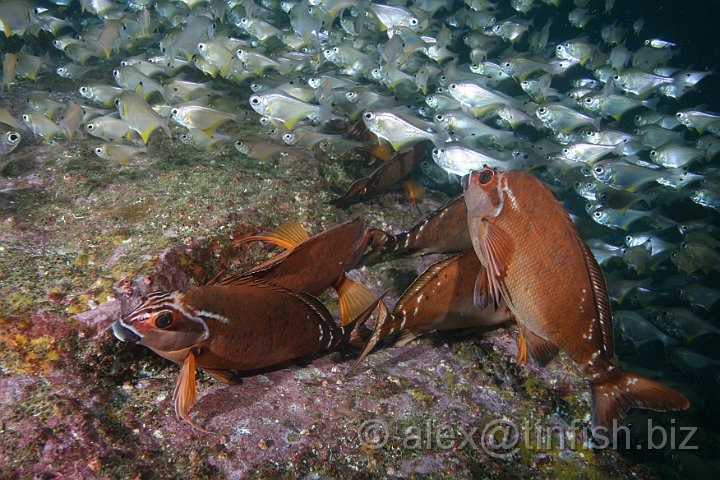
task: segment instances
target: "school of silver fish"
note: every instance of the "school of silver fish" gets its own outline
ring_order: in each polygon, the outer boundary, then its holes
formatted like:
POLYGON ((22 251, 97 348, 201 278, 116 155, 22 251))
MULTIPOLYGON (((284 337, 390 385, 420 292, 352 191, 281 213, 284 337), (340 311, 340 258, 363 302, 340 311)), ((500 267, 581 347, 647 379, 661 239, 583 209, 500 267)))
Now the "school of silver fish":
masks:
POLYGON ((156 135, 171 137, 202 150, 233 142, 240 154, 260 161, 301 148, 340 159, 345 152, 387 144, 398 152, 424 141, 429 155, 418 167, 424 184, 460 192, 460 176, 485 168, 529 171, 542 180, 562 202, 603 270, 613 306, 616 341, 628 352, 653 357, 645 366, 658 377, 669 367, 700 378, 720 363, 713 346, 720 338, 720 326, 709 320, 718 310, 720 178, 720 115, 686 102, 713 72, 684 67, 678 44, 644 35, 642 21, 609 23, 613 0, 479 0, 358 1, 330 0, 132 0, 122 3, 106 0, 51 0, 40 5, 30 0, 4 0, 0 5, 0 27, 7 38, 26 39, 3 54, 0 100, 14 94, 20 84, 28 91, 25 111, 12 113, 0 104, 0 158, 33 141, 54 142, 85 136, 98 138, 94 151, 101 158, 125 164, 146 151, 156 135), (50 91, 33 91, 32 81, 57 75, 77 84, 74 98, 60 103, 50 91), (575 34, 561 36, 552 31, 561 10, 575 34), (258 135, 239 138, 228 133, 249 122, 258 125, 258 135), (371 131, 370 140, 342 133, 339 124, 371 131))

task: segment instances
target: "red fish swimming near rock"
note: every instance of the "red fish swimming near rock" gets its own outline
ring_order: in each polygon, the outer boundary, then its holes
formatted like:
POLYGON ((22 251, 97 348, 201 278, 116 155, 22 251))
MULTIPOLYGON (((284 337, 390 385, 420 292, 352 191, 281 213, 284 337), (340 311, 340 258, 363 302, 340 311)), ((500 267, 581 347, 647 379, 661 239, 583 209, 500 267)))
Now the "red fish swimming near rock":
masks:
MULTIPOLYGON (((183 365, 174 393, 175 410, 178 416, 197 428, 204 430, 189 418, 189 411, 196 398, 195 367, 203 368, 216 379, 229 384, 237 383, 241 375, 281 366, 293 360, 312 358, 349 344, 360 347, 365 339, 360 330, 379 300, 351 304, 344 313, 353 317, 342 326, 337 324, 325 305, 308 292, 318 293, 332 286, 342 286, 346 280, 345 274, 361 256, 367 240, 367 230, 362 222, 347 222, 318 236, 285 243, 291 248, 249 272, 183 290, 149 293, 139 306, 112 324, 117 339, 139 343, 149 348, 159 355, 183 365), (324 249, 326 254, 323 260, 318 254, 324 249), (343 248, 331 251, 332 246, 343 248), (333 231, 339 236, 327 234, 333 231)), ((287 240, 289 236, 280 234, 280 238, 287 240)))
POLYGON ((609 299, 602 272, 590 250, 580 237, 570 217, 548 188, 531 174, 519 171, 499 172, 486 168, 463 177, 468 217, 468 224, 474 249, 485 268, 477 280, 475 297, 479 307, 504 300, 516 318, 520 331, 519 360, 524 362, 528 351, 542 363, 547 363, 561 349, 585 370, 591 380, 594 402, 593 425, 610 429, 633 407, 662 411, 686 409, 690 406, 686 398, 674 390, 642 376, 621 370, 611 363, 614 354, 612 318, 609 299))

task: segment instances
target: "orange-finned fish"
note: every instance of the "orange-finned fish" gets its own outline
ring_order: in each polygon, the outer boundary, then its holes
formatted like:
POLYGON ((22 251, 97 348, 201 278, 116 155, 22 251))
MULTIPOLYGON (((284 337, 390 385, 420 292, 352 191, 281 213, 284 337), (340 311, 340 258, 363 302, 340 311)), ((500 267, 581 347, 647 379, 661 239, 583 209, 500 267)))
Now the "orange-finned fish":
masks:
POLYGON ((474 281, 483 268, 473 250, 468 250, 439 261, 427 268, 403 294, 396 304, 392 312, 388 311, 383 301, 381 301, 375 329, 352 368, 358 365, 383 337, 395 333, 399 334, 395 346, 403 346, 421 335, 434 330, 448 330, 495 326, 510 320, 513 316, 502 300, 498 308, 491 304, 482 309, 477 308, 474 301, 474 281))
POLYGON ((315 356, 335 349, 347 343, 359 347, 365 342, 364 323, 380 299, 367 302, 364 295, 372 295, 368 290, 345 277, 345 272, 352 269, 364 250, 370 233, 361 221, 351 221, 312 237, 296 225, 281 227, 276 233, 250 239, 270 240, 289 249, 246 273, 211 281, 205 285, 178 291, 152 293, 144 297, 140 306, 113 324, 114 335, 121 340, 140 343, 162 356, 183 365, 175 390, 174 401, 177 415, 197 428, 201 428, 190 419, 189 410, 195 399, 195 367, 204 368, 215 378, 225 383, 238 383, 238 372, 247 374, 264 369, 278 367, 291 360, 315 356), (350 317, 339 327, 325 306, 310 293, 320 293, 333 285, 337 288, 346 305, 343 314, 350 317))
POLYGON ((353 338, 356 328, 364 323, 376 304, 344 327, 338 326, 325 305, 311 295, 300 293, 250 277, 242 277, 231 280, 173 292, 155 292, 147 295, 140 306, 113 324, 114 336, 123 341, 136 342, 149 348, 159 355, 182 365, 174 393, 176 415, 197 428, 205 430, 189 418, 189 411, 196 398, 195 367, 203 368, 216 379, 228 384, 238 383, 241 374, 281 366, 294 359, 309 358, 334 350, 348 343, 357 344, 359 339, 353 338))
POLYGON ((373 229, 371 245, 360 263, 367 265, 387 260, 397 254, 409 256, 418 256, 436 253, 453 254, 473 249, 467 223, 467 210, 463 196, 459 195, 451 200, 445 205, 436 210, 407 231, 394 235, 389 234, 378 229, 373 229))
POLYGON ((404 182, 407 194, 414 204, 423 195, 422 188, 412 176, 413 172, 418 165, 430 155, 431 142, 423 141, 414 144, 394 153, 375 170, 369 176, 361 178, 353 183, 345 195, 332 201, 331 204, 343 208, 362 201, 372 196, 385 192, 400 182, 404 182))
POLYGON ((611 429, 633 407, 663 411, 689 408, 689 401, 676 391, 642 376, 621 370, 611 364, 614 353, 612 319, 608 295, 602 272, 590 250, 582 240, 567 212, 543 183, 530 174, 519 171, 498 172, 485 167, 462 178, 468 214, 468 224, 474 248, 485 269, 476 282, 476 299, 480 304, 498 302, 504 299, 518 322, 520 334, 519 361, 526 361, 527 350, 542 363, 548 361, 561 349, 583 368, 590 378, 594 398, 593 421, 595 426, 611 429))
POLYGON ((338 294, 341 308, 341 324, 345 325, 374 302, 374 295, 365 287, 347 277, 344 273, 355 268, 367 247, 372 233, 361 220, 356 219, 341 224, 312 237, 299 224, 292 222, 282 225, 275 230, 266 234, 247 237, 240 240, 237 245, 257 241, 266 241, 287 249, 280 254, 247 272, 230 277, 232 279, 250 276, 297 292, 318 295, 330 287, 335 288, 338 294))

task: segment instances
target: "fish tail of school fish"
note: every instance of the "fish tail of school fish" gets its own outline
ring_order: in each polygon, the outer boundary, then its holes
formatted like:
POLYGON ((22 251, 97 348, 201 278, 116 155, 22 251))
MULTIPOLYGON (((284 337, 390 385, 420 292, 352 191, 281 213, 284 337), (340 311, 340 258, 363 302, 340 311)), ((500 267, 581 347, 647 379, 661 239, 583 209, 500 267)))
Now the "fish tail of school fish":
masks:
POLYGON ((689 400, 676 391, 649 378, 608 365, 592 384, 592 389, 594 401, 593 418, 593 426, 607 428, 606 432, 616 433, 617 425, 620 425, 628 410, 634 407, 659 411, 686 410, 689 406, 689 400))

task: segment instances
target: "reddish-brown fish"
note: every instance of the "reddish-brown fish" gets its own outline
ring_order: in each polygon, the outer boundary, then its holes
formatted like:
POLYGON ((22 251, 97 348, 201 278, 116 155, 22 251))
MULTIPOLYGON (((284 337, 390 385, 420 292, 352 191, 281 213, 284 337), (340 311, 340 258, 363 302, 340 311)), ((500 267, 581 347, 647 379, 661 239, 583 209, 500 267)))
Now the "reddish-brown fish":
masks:
POLYGON ((296 292, 318 295, 331 287, 336 289, 340 300, 342 325, 346 325, 373 302, 375 296, 363 286, 346 277, 345 273, 355 268, 367 247, 371 232, 361 220, 356 219, 341 224, 312 237, 298 223, 288 223, 267 234, 248 237, 240 240, 239 244, 257 241, 265 241, 281 246, 287 250, 245 273, 229 277, 225 281, 251 276, 296 292))
POLYGON ((547 362, 561 348, 588 373, 592 385, 594 401, 594 425, 611 429, 615 420, 620 421, 631 407, 636 407, 663 411, 689 408, 687 399, 675 391, 645 377, 619 369, 611 364, 614 352, 612 319, 609 300, 602 272, 590 250, 582 240, 568 214, 550 191, 533 175, 519 171, 499 172, 486 168, 463 178, 468 215, 468 224, 475 251, 486 269, 477 282, 476 298, 487 303, 504 299, 518 321, 520 333, 520 360, 524 360, 527 348, 534 357, 547 362))
POLYGON ((380 302, 378 317, 375 328, 353 368, 360 363, 382 338, 393 333, 400 333, 395 346, 403 346, 421 335, 434 330, 447 330, 495 326, 510 320, 513 316, 502 300, 498 308, 493 305, 488 305, 482 309, 477 308, 474 302, 474 283, 479 273, 483 268, 473 250, 448 257, 428 267, 404 293, 395 306, 392 312, 388 312, 384 302, 380 302))
POLYGON ((396 235, 392 235, 377 229, 373 230, 371 245, 360 263, 367 265, 389 259, 397 255, 417 256, 435 253, 451 254, 473 249, 467 223, 467 209, 462 195, 454 198, 444 206, 431 213, 420 222, 408 230, 396 235))
POLYGON ((195 399, 195 368, 200 367, 225 384, 237 383, 240 374, 278 366, 295 359, 312 357, 335 349, 352 341, 355 326, 362 324, 371 312, 371 308, 345 327, 338 326, 324 304, 311 295, 300 293, 250 277, 241 277, 233 280, 171 292, 155 292, 148 295, 140 306, 113 324, 113 331, 119 340, 136 342, 149 348, 162 357, 183 365, 174 394, 175 409, 178 416, 194 426, 202 429, 189 418, 189 410, 195 399))
POLYGON ((394 153, 373 172, 368 176, 355 181, 344 196, 331 201, 333 205, 344 208, 389 190, 400 182, 404 182, 407 194, 414 203, 423 195, 422 188, 412 176, 413 170, 424 160, 429 157, 431 142, 423 141, 414 144, 394 153))
POLYGON ((248 272, 212 281, 208 284, 180 291, 150 293, 140 306, 113 324, 113 331, 118 339, 141 343, 164 357, 183 365, 175 390, 175 409, 179 417, 199 428, 189 417, 189 410, 195 400, 195 367, 204 368, 215 378, 226 383, 234 383, 238 380, 237 372, 251 372, 281 365, 291 360, 319 355, 348 343, 359 347, 366 341, 364 322, 377 305, 378 300, 367 301, 368 290, 345 277, 345 273, 354 267, 366 246, 369 232, 362 222, 351 220, 312 238, 296 224, 281 227, 276 232, 248 240, 266 240, 284 246, 287 250, 248 272), (311 295, 321 293, 331 287, 337 288, 343 304, 344 326, 337 326, 325 305, 311 295))

